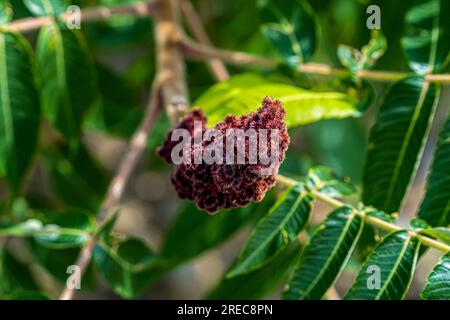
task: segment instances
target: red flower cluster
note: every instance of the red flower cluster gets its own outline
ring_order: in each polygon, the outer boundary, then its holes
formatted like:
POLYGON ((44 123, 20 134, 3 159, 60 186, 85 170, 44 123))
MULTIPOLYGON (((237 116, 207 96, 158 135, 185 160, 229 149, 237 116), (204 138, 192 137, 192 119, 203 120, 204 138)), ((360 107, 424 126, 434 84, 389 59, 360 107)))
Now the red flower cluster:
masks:
MULTIPOLYGON (((194 200, 198 207, 212 213, 224 209, 245 206, 252 201, 261 201, 268 190, 275 185, 275 176, 281 163, 284 159, 287 148, 290 140, 284 120, 285 116, 285 111, 280 101, 265 97, 258 111, 239 117, 231 115, 227 116, 224 121, 217 123, 215 127, 226 137, 228 129, 240 129, 244 130, 253 129, 259 134, 261 129, 271 130, 278 129, 278 161, 270 175, 262 175, 260 170, 270 165, 261 163, 260 159, 255 163, 249 163, 249 140, 245 140, 245 164, 227 164, 225 160, 226 154, 226 142, 223 146, 224 152, 224 160, 222 164, 207 164, 203 161, 199 164, 195 164, 193 160, 195 145, 191 143, 191 164, 183 163, 176 165, 172 173, 171 180, 180 197, 194 200)), ((194 109, 182 120, 178 123, 175 129, 187 129, 192 137, 198 134, 204 134, 206 130, 206 118, 202 111, 194 109), (201 132, 194 132, 194 121, 201 121, 201 132)), ((171 141, 173 130, 168 135, 162 147, 158 150, 158 154, 168 162, 173 163, 171 159, 172 150, 180 141, 171 141)), ((271 154, 270 136, 268 139, 268 154, 271 154)), ((211 142, 202 141, 202 148, 207 147, 211 142)))

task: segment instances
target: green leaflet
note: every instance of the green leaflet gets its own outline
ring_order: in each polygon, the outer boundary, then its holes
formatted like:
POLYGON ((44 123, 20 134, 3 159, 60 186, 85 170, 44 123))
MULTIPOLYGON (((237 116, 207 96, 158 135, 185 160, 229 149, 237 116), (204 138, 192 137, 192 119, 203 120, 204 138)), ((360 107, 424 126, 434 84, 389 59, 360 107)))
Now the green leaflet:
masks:
POLYGON ((40 119, 39 99, 34 76, 35 65, 29 45, 21 35, 7 32, 0 33, 0 176, 4 176, 13 193, 18 193, 24 176, 35 151, 37 143, 40 119))
POLYGON ((41 99, 45 115, 59 132, 65 137, 72 148, 76 150, 81 130, 81 126, 85 113, 92 104, 95 96, 95 87, 94 83, 95 75, 85 42, 79 30, 61 29, 56 23, 41 28, 37 42, 37 54, 42 80, 42 86, 41 99))
POLYGON ((450 164, 450 117, 446 122, 440 134, 435 153, 430 175, 429 175, 427 187, 427 191, 419 210, 418 216, 433 226, 446 226, 450 224, 450 174, 449 170, 450 164))
POLYGON ((68 6, 68 1, 64 0, 23 0, 24 4, 33 15, 38 16, 57 16, 61 14, 65 11, 68 6))
POLYGON ((414 174, 424 146, 424 140, 430 126, 438 99, 440 88, 426 82, 420 76, 411 76, 394 84, 387 94, 380 108, 374 125, 370 133, 368 149, 363 179, 363 192, 362 199, 365 204, 374 206, 378 209, 389 213, 397 211, 409 186, 411 178, 414 174))
POLYGON ((418 256, 420 245, 418 239, 411 237, 407 230, 400 230, 390 234, 380 243, 375 248, 369 255, 360 270, 352 287, 345 297, 348 300, 396 300, 403 299, 406 294, 413 276, 414 271, 418 256))
POLYGON ((450 228, 441 227, 437 227, 435 228, 429 228, 420 230, 419 233, 429 236, 430 236, 436 239, 449 245, 450 245, 450 228))
POLYGON ((406 33, 402 39, 402 44, 409 62, 410 67, 416 72, 422 74, 438 72, 444 68, 448 61, 450 49, 450 19, 448 19, 448 12, 450 12, 450 2, 447 0, 416 0, 414 6, 407 12, 406 19, 406 33))
POLYGON ((450 253, 448 253, 441 257, 440 261, 433 270, 428 277, 427 282, 421 294, 421 298, 427 300, 450 300, 450 253))
POLYGON ((348 178, 342 178, 337 176, 330 168, 322 166, 317 166, 319 167, 314 167, 308 170, 308 180, 307 185, 309 189, 315 189, 318 191, 331 197, 336 197, 336 198, 354 195, 357 191, 353 185, 349 183, 348 178))
POLYGON ((214 85, 205 92, 197 99, 193 105, 202 109, 208 117, 208 124, 213 125, 219 121, 221 121, 229 114, 240 115, 254 111, 260 106, 264 96, 270 96, 281 101, 287 113, 286 118, 286 123, 288 127, 293 127, 326 119, 353 117, 360 116, 360 111, 355 100, 346 94, 338 92, 314 92, 287 84, 270 81, 256 74, 242 74, 233 77, 226 81, 214 85))
POLYGON ((274 45, 283 61, 291 67, 295 67, 307 61, 313 54, 317 45, 317 25, 312 8, 305 1, 293 1, 291 10, 288 17, 284 15, 278 7, 278 2, 268 0, 266 4, 269 10, 272 10, 273 14, 281 23, 268 23, 261 26, 261 31, 268 41, 274 45))
POLYGON ((229 279, 224 279, 208 294, 207 299, 262 299, 285 279, 297 260, 301 252, 299 241, 293 241, 269 263, 261 268, 246 274, 229 279))
POLYGON ((294 240, 299 232, 304 228, 308 221, 310 216, 311 204, 312 199, 302 183, 288 189, 280 198, 265 217, 261 220, 252 232, 235 266, 228 272, 227 277, 230 278, 247 273, 253 270, 260 268, 271 260, 290 242, 294 240))
POLYGON ((156 254, 148 248, 146 244, 139 240, 134 238, 129 238, 125 240, 111 239, 107 242, 101 241, 95 246, 93 257, 94 264, 96 268, 106 281, 116 293, 125 298, 133 298, 140 294, 147 286, 151 280, 158 275, 158 262, 156 254))
POLYGON ((310 244, 306 247, 297 267, 294 271, 283 295, 283 299, 301 299, 299 300, 319 299, 323 296, 329 287, 335 282, 351 254, 357 242, 362 230, 363 224, 361 217, 357 215, 353 209, 348 207, 342 207, 332 212, 319 228, 310 240, 310 244))

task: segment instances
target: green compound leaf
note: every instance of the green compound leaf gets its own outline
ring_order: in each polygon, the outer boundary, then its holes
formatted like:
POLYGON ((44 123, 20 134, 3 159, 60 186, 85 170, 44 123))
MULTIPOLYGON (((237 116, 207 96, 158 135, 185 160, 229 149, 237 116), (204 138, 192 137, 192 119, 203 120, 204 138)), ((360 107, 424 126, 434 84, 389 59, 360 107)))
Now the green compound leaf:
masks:
POLYGON ((7 32, 0 33, 0 176, 4 176, 13 193, 19 192, 25 174, 29 166, 36 149, 40 119, 39 97, 34 76, 35 65, 29 45, 21 35, 7 32))
POLYGON ((370 133, 368 151, 364 170, 362 199, 365 204, 371 205, 380 210, 390 213, 398 210, 416 169, 423 150, 425 138, 430 126, 438 99, 440 90, 435 86, 424 81, 422 77, 416 76, 411 76, 393 85, 387 94, 380 108, 374 125, 370 133))
POLYGON ((417 0, 412 8, 407 12, 406 19, 406 33, 402 39, 402 44, 405 50, 411 69, 421 74, 437 72, 443 69, 448 62, 450 49, 450 19, 448 19, 448 12, 450 12, 450 2, 447 0, 417 0))
POLYGON ((439 137, 430 174, 428 179, 427 190, 423 201, 421 204, 418 215, 422 219, 426 221, 433 226, 446 226, 450 224, 450 174, 449 170, 450 160, 450 119, 448 119, 445 124, 439 137))
POLYGON ((260 268, 274 258, 290 242, 294 240, 300 231, 304 228, 308 221, 310 216, 311 204, 312 199, 302 183, 288 189, 280 198, 265 217, 260 221, 251 234, 235 266, 228 272, 227 277, 232 278, 260 268))
POLYGON ((410 236, 407 230, 400 230, 390 234, 380 243, 375 248, 369 255, 363 265, 352 287, 345 297, 346 300, 396 300, 403 299, 406 294, 412 279, 418 256, 420 245, 418 239, 410 236))
POLYGON ((354 210, 348 207, 342 207, 332 212, 319 228, 310 240, 310 244, 306 247, 297 267, 294 271, 283 295, 283 299, 298 299, 303 300, 320 299, 333 284, 340 274, 352 252, 357 242, 362 230, 363 222, 360 216, 356 214, 354 210))
POLYGON ((450 253, 448 253, 441 257, 440 261, 433 270, 428 277, 427 282, 421 294, 421 298, 427 300, 450 300, 450 253))

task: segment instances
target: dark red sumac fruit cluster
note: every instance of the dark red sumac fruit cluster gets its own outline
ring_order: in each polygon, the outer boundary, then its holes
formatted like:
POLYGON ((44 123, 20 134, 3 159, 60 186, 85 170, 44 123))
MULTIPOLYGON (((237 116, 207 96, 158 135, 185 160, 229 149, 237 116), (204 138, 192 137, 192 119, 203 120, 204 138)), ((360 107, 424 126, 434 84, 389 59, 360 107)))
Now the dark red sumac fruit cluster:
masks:
MULTIPOLYGON (((241 129, 245 131, 253 128, 259 135, 262 129, 277 131, 278 154, 274 153, 276 155, 275 164, 271 163, 273 170, 268 174, 262 174, 260 170, 269 167, 267 163, 263 164, 259 157, 257 163, 249 161, 251 155, 249 151, 253 152, 249 145, 250 141, 244 138, 245 148, 245 164, 230 164, 226 162, 226 138, 223 145, 223 163, 206 164, 203 160, 199 163, 195 163, 194 158, 195 149, 200 146, 192 142, 188 146, 190 154, 190 163, 183 162, 175 165, 171 175, 171 180, 180 197, 193 200, 200 209, 213 213, 223 209, 241 207, 245 206, 252 201, 261 201, 267 191, 275 185, 275 178, 279 167, 285 156, 290 140, 285 123, 285 111, 280 101, 265 97, 258 111, 239 117, 228 115, 223 121, 216 124, 215 128, 226 137, 230 129, 241 129)), ((177 125, 168 135, 163 145, 158 149, 158 154, 169 163, 173 163, 172 158, 172 151, 179 141, 172 141, 172 135, 175 129, 186 129, 192 137, 205 134, 207 119, 201 110, 194 109, 183 119, 177 125), (196 120, 201 126, 194 126, 196 120)), ((270 156, 272 151, 271 138, 268 134, 267 152, 270 156)), ((202 141, 200 145, 204 150, 214 139, 210 141, 202 141)))

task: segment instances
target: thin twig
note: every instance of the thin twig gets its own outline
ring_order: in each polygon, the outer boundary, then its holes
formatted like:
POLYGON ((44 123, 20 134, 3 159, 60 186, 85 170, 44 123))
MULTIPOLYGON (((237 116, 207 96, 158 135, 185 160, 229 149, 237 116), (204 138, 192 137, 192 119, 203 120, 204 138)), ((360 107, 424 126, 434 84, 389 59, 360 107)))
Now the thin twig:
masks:
MULTIPOLYGON (((125 185, 137 164, 140 157, 145 149, 150 132, 161 109, 160 87, 157 78, 150 94, 150 100, 148 105, 147 112, 144 118, 129 144, 127 149, 121 161, 116 174, 109 186, 106 196, 96 217, 98 225, 104 220, 113 207, 118 203, 123 193, 125 185)), ((87 268, 92 257, 92 254, 97 240, 93 235, 82 249, 80 254, 75 264, 79 267, 81 277, 87 268)), ((76 289, 66 287, 60 296, 60 300, 69 300, 73 298, 76 289)))
MULTIPOLYGON (((201 44, 207 45, 211 46, 212 44, 202 24, 200 16, 197 13, 191 2, 188 0, 180 0, 180 6, 184 15, 186 19, 187 24, 189 28, 193 34, 201 44)), ((208 59, 208 64, 211 71, 217 81, 223 81, 229 79, 229 74, 224 64, 219 58, 208 59)))
MULTIPOLYGON (((217 58, 227 63, 236 65, 253 66, 268 68, 274 68, 279 64, 276 60, 252 54, 235 51, 218 49, 207 45, 195 42, 187 38, 182 38, 180 44, 186 56, 195 60, 199 60, 217 58)), ((325 64, 315 63, 306 63, 298 66, 297 71, 301 73, 312 74, 327 76, 346 77, 351 75, 349 70, 339 68, 335 68, 325 64)), ((403 79, 411 73, 370 70, 362 70, 356 74, 361 79, 385 82, 397 81, 403 79)), ((430 74, 425 76, 426 80, 433 83, 450 84, 450 74, 430 74)))
MULTIPOLYGON (((367 215, 361 211, 357 211, 357 214, 361 216, 364 220, 366 222, 376 227, 389 231, 395 231, 402 230, 402 228, 396 225, 375 217, 367 215)), ((420 240, 422 244, 440 250, 444 252, 450 252, 450 246, 444 243, 426 236, 417 233, 413 231, 409 230, 410 235, 416 237, 420 240)), ((334 208, 338 208, 348 205, 344 203, 318 191, 314 189, 310 191, 316 198, 334 208)), ((278 182, 288 186, 293 186, 299 183, 299 182, 293 179, 280 175, 279 174, 276 178, 278 182)))
MULTIPOLYGON (((91 22, 100 21, 119 16, 132 16, 145 17, 154 12, 158 4, 157 0, 149 2, 141 2, 128 5, 113 7, 98 7, 90 9, 85 9, 81 11, 81 22, 91 22)), ((3 30, 8 31, 25 32, 34 30, 53 22, 54 18, 50 16, 43 17, 38 17, 19 19, 12 22, 1 27, 3 30)), ((70 14, 65 13, 61 15, 60 19, 64 22, 73 18, 70 14)))

